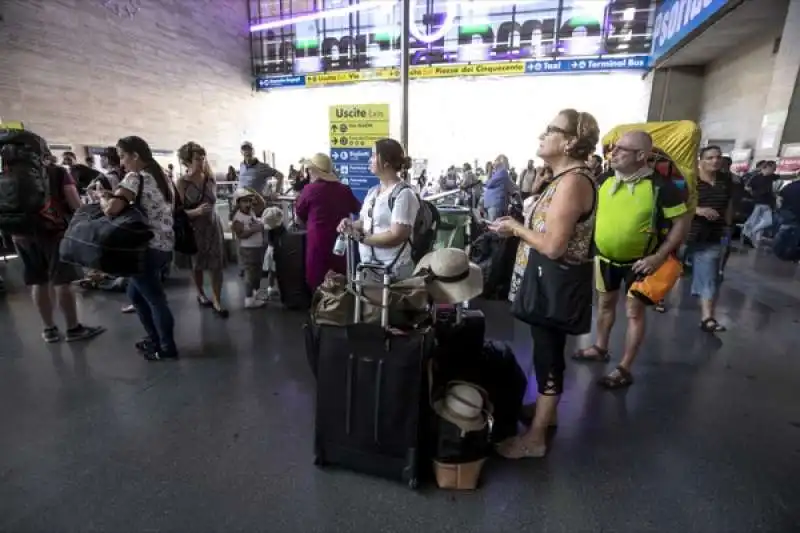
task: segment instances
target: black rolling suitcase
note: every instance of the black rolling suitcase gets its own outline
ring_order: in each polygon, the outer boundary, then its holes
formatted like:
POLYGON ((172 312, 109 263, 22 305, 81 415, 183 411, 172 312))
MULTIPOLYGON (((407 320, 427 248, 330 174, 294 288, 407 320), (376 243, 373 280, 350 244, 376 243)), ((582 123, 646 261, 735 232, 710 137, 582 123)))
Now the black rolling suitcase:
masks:
POLYGON ((275 267, 278 287, 282 304, 287 308, 293 310, 308 310, 311 302, 311 294, 305 279, 305 258, 306 234, 305 230, 290 229, 282 231, 279 235, 275 235, 274 252, 275 267))
MULTIPOLYGON (((418 487, 422 467, 429 465, 425 454, 429 407, 425 366, 433 348, 434 339, 430 329, 401 334, 391 332, 382 325, 358 324, 348 326, 319 326, 315 336, 317 389, 315 432, 315 463, 319 466, 335 466, 366 474, 402 481, 412 488, 418 487)), ((357 268, 355 289, 359 290, 363 270, 372 266, 362 265, 357 268)), ((388 301, 388 276, 384 276, 384 306, 388 301)), ((382 315, 382 324, 388 323, 388 311, 382 315)), ((356 303, 356 319, 360 318, 360 304, 356 303)))
POLYGON ((493 442, 499 442, 517 434, 517 422, 527 384, 526 375, 519 366, 511 348, 505 343, 485 339, 485 317, 482 311, 456 306, 451 309, 437 309, 435 316, 435 327, 437 343, 433 358, 435 362, 434 388, 441 387, 454 380, 461 380, 477 384, 486 390, 494 408, 493 416, 494 422, 491 434, 493 442))

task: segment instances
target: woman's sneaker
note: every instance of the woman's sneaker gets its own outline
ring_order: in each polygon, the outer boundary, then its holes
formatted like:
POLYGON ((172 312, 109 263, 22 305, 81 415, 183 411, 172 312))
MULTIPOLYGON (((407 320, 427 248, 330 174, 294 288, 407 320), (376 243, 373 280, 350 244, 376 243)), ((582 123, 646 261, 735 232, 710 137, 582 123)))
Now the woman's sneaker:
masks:
POLYGON ((82 325, 79 325, 66 331, 66 341, 69 342, 88 340, 97 336, 105 332, 106 331, 105 327, 99 326, 90 327, 82 325))
POLYGON ((156 361, 162 361, 171 359, 175 360, 179 359, 179 355, 177 351, 168 351, 160 349, 156 349, 158 350, 153 350, 141 353, 146 360, 155 362, 156 361))
POLYGON ((43 340, 47 343, 56 343, 61 341, 62 339, 60 332, 58 327, 52 327, 43 329, 42 336, 43 340))

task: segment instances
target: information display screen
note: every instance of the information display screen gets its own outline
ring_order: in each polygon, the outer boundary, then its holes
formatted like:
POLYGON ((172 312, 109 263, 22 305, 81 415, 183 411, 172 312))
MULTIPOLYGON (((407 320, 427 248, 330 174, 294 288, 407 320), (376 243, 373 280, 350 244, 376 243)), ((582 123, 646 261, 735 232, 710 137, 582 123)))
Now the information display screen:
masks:
MULTIPOLYGON (((412 24, 410 30, 411 64, 417 66, 493 62, 509 60, 546 59, 639 55, 650 53, 655 0, 533 0, 510 2, 499 0, 412 0, 412 24)), ((401 0, 250 0, 250 18, 254 76, 297 75, 399 66, 400 60, 401 0)))

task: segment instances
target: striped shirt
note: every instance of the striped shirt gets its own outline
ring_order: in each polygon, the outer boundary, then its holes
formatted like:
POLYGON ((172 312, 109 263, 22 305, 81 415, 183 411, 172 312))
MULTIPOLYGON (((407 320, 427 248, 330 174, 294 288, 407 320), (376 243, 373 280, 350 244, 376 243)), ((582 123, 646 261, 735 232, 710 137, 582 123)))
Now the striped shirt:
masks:
POLYGON ((697 207, 710 208, 715 210, 721 217, 717 220, 710 220, 695 214, 691 226, 688 242, 693 243, 719 243, 724 236, 726 227, 725 217, 733 192, 733 185, 729 175, 718 172, 713 185, 698 178, 697 185, 698 202, 697 207))

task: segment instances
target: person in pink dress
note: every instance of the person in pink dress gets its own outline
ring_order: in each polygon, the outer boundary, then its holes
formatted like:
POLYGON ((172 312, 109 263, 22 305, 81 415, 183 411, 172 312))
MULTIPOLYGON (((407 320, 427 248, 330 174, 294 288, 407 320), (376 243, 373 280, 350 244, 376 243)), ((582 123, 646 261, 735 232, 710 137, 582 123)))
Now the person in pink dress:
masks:
POLYGON ((333 165, 329 156, 319 153, 303 162, 310 175, 311 183, 305 186, 296 203, 295 211, 296 217, 307 227, 307 239, 305 261, 305 271, 306 281, 311 291, 315 290, 323 281, 328 271, 332 270, 342 274, 346 273, 346 257, 332 254, 338 236, 337 227, 340 221, 360 211, 361 205, 349 187, 341 183, 333 172, 333 165))

